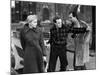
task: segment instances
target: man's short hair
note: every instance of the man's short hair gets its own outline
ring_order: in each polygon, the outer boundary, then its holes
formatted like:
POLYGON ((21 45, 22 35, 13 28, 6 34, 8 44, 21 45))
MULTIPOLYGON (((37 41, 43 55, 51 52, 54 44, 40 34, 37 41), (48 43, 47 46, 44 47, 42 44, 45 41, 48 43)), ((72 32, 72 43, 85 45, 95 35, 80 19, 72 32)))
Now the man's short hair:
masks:
POLYGON ((77 13, 78 12, 72 11, 71 11, 68 13, 73 15, 73 17, 77 17, 75 18, 79 19, 77 13))
POLYGON ((57 16, 53 18, 53 21, 55 24, 57 19, 62 19, 58 16, 57 16))

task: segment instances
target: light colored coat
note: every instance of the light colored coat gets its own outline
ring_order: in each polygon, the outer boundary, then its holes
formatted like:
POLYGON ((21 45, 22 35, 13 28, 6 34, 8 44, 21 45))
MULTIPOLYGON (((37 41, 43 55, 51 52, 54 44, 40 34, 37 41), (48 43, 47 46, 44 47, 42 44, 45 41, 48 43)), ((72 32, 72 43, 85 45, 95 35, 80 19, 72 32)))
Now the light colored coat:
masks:
POLYGON ((85 64, 87 62, 89 62, 89 44, 91 36, 91 31, 89 30, 90 31, 83 34, 77 34, 77 36, 74 41, 75 45, 75 66, 81 66, 85 64))

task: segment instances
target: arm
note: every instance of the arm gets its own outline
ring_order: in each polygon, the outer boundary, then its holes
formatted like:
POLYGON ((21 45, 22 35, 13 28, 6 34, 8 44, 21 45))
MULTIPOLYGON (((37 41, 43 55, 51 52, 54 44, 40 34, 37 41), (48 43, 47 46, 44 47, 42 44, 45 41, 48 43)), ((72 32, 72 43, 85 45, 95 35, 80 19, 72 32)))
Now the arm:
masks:
POLYGON ((77 34, 81 33, 85 33, 87 31, 86 28, 72 28, 70 31, 73 33, 77 34))
POLYGON ((87 32, 86 28, 73 28, 72 30, 73 36, 72 34, 72 38, 75 38, 77 33, 78 34, 79 34, 87 32))
POLYGON ((66 29, 66 33, 71 33, 78 34, 87 32, 87 29, 85 28, 71 27, 67 27, 66 29))
POLYGON ((40 41, 39 39, 40 46, 42 50, 43 54, 43 56, 46 56, 46 51, 43 38, 43 34, 41 32, 40 37, 40 41))
POLYGON ((21 30, 20 35, 20 39, 21 45, 24 51, 25 49, 25 43, 23 30, 21 30))
POLYGON ((88 26, 88 23, 84 22, 86 21, 80 20, 80 22, 88 26))

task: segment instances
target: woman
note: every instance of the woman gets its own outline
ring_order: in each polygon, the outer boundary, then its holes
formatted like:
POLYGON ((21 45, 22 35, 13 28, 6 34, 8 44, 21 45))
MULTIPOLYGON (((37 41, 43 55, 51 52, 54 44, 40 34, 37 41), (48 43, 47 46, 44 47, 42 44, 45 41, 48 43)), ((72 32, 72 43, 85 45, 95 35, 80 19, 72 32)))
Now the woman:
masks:
POLYGON ((46 53, 44 45, 42 33, 37 29, 37 16, 35 15, 29 15, 27 18, 27 22, 29 23, 25 24, 25 25, 20 34, 20 38, 22 47, 25 52, 24 57, 24 68, 23 73, 27 74, 28 73, 39 73, 44 72, 43 55, 44 56, 46 56, 46 53))
POLYGON ((85 70, 86 69, 85 64, 87 62, 89 62, 89 45, 90 35, 91 31, 88 25, 86 24, 80 24, 79 19, 77 17, 76 13, 72 12, 74 13, 70 13, 69 17, 71 22, 72 22, 73 26, 75 27, 82 28, 80 27, 85 28, 88 30, 86 32, 79 34, 74 34, 73 38, 74 37, 75 50, 74 59, 74 63, 73 66, 74 64, 74 69, 77 70, 85 70))

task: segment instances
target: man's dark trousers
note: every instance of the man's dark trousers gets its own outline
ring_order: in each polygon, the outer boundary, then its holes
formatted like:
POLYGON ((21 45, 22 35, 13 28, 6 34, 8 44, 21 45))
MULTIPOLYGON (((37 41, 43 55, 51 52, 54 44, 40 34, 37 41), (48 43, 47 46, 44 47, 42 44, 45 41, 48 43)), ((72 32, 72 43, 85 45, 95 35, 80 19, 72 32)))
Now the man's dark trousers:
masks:
POLYGON ((49 62, 48 72, 54 72, 56 67, 57 58, 59 57, 60 61, 60 71, 66 71, 66 68, 68 64, 66 52, 66 45, 62 46, 64 45, 51 45, 50 57, 49 62))

